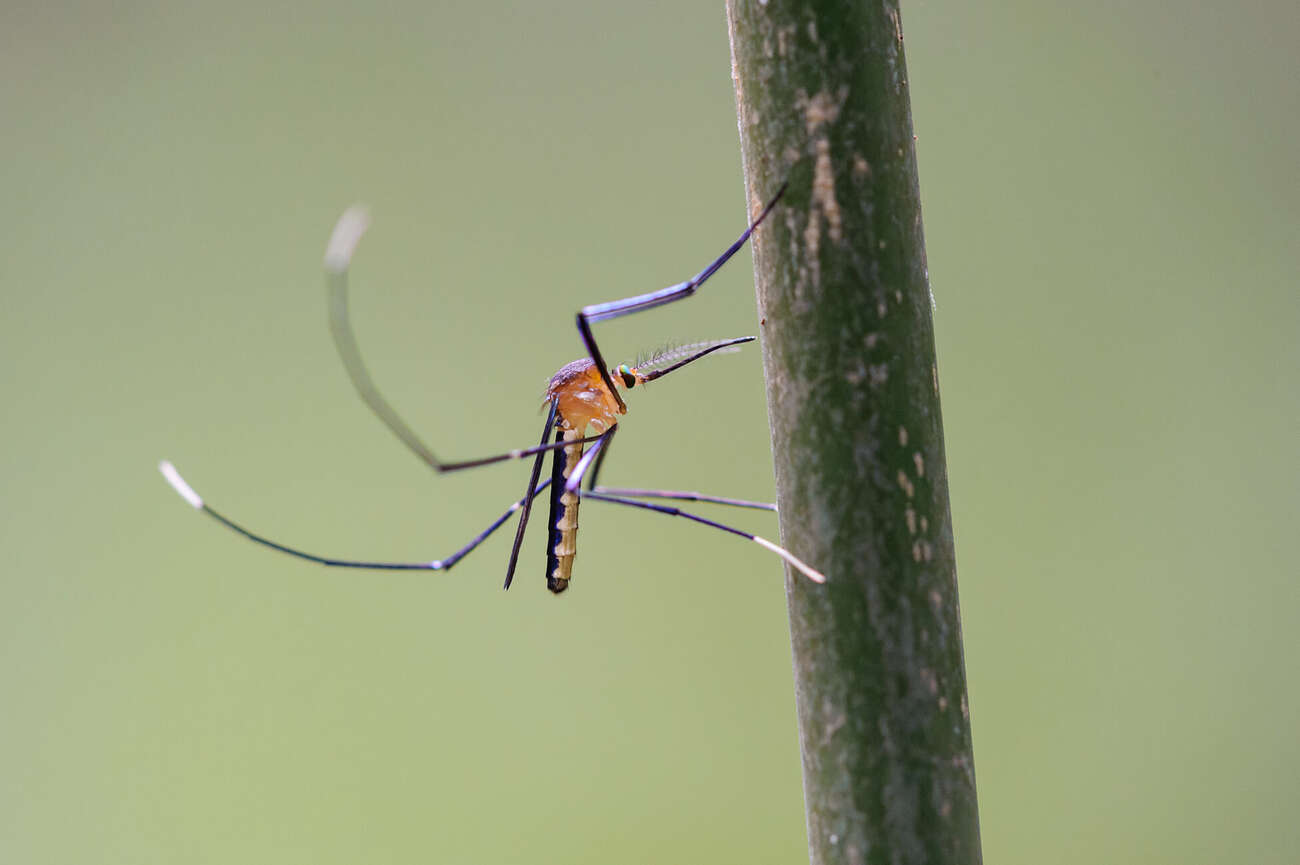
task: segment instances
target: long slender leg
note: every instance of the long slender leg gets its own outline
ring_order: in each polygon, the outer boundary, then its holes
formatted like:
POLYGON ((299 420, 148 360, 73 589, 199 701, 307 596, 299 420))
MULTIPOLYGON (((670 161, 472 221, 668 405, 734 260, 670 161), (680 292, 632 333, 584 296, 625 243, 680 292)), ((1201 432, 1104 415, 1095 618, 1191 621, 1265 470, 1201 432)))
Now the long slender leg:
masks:
POLYGON ((610 496, 629 498, 642 498, 692 501, 777 512, 777 507, 774 503, 761 502, 709 495, 691 491, 664 490, 608 487, 589 485, 587 490, 610 496))
POLYGON ((786 190, 788 183, 783 183, 777 192, 756 218, 732 245, 700 272, 687 281, 652 292, 615 301, 587 306, 578 313, 576 323, 588 353, 601 375, 605 385, 615 397, 621 408, 626 406, 610 378, 608 370, 591 330, 592 323, 615 318, 652 308, 688 297, 720 268, 740 249, 771 211, 786 190))
MULTIPOLYGON (((586 490, 617 497, 663 499, 693 501, 776 512, 777 508, 773 503, 761 502, 709 495, 693 491, 662 490, 650 489, 602 487, 597 485, 599 473, 612 444, 613 433, 617 430, 617 426, 610 429, 607 440, 592 448, 595 454, 594 461, 586 475, 586 490)), ((584 468, 580 462, 579 469, 584 468)))
MULTIPOLYGON (((532 503, 539 486, 539 478, 546 451, 540 448, 537 451, 530 477, 523 499, 524 504, 510 556, 503 588, 509 590, 516 568, 528 520, 531 513, 532 503)), ((541 437, 541 443, 545 445, 555 423, 558 407, 558 402, 552 399, 541 437)))
MULTIPOLYGON (((177 493, 191 505, 228 528, 259 544, 301 559, 333 567, 384 570, 447 570, 476 548, 500 527, 508 518, 527 504, 524 500, 516 502, 467 544, 446 558, 426 562, 406 563, 382 562, 340 559, 312 554, 279 543, 247 529, 208 506, 179 474, 171 463, 165 461, 159 465, 161 472, 177 493)), ((549 485, 549 479, 532 491, 534 497, 549 485)))
POLYGON ((610 429, 608 438, 600 449, 593 465, 587 477, 587 488, 590 490, 596 487, 597 479, 606 457, 612 445, 612 441, 614 433, 617 429, 617 424, 610 429))
POLYGON ((601 487, 597 484, 599 473, 612 444, 613 433, 618 427, 611 428, 607 441, 593 449, 597 452, 593 463, 586 476, 586 490, 612 496, 634 498, 666 499, 701 502, 776 512, 777 507, 774 503, 761 502, 709 495, 693 491, 662 490, 650 489, 601 487))
MULTIPOLYGON (((539 447, 514 450, 488 457, 456 462, 441 462, 429 448, 391 406, 376 387, 364 364, 353 333, 348 312, 347 283, 348 268, 353 253, 368 225, 368 217, 363 208, 354 207, 347 210, 337 223, 327 249, 325 263, 330 304, 330 327, 336 347, 355 390, 370 409, 403 443, 425 463, 440 473, 450 472, 533 455, 557 447, 544 441, 539 447)), ((583 441, 594 441, 597 437, 593 436, 583 441)))
POLYGON ((675 507, 655 504, 607 495, 592 491, 582 491, 582 497, 658 512, 669 515, 684 517, 695 522, 746 538, 777 554, 810 579, 818 583, 824 583, 826 579, 824 575, 807 565, 788 551, 773 542, 745 531, 687 512, 675 507))
MULTIPOLYGON (((543 455, 547 452, 563 447, 563 443, 556 443, 552 442, 533 447, 512 451, 488 457, 453 463, 444 463, 437 467, 440 472, 450 472, 477 467, 503 461, 523 458, 535 455, 543 455)), ((598 440, 601 435, 594 435, 579 439, 582 443, 587 444, 598 440)))
POLYGON ((571 472, 565 484, 565 491, 572 493, 578 490, 584 477, 592 466, 594 462, 598 462, 603 456, 604 451, 616 432, 618 427, 615 425, 610 427, 580 460, 571 472))

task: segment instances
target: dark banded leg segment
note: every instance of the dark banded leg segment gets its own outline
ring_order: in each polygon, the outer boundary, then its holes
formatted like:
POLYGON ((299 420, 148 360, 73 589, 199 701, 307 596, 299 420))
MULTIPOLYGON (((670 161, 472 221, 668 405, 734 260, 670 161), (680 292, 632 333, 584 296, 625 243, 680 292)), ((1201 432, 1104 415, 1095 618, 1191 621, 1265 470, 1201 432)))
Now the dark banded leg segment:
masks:
MULTIPOLYGON (((527 506, 523 499, 515 503, 467 544, 446 558, 424 562, 402 563, 341 559, 313 554, 279 543, 246 528, 208 506, 179 474, 171 463, 164 461, 159 466, 161 473, 177 493, 193 507, 211 517, 226 527, 256 543, 295 557, 327 566, 347 568, 379 570, 447 570, 476 548, 497 530, 517 511, 527 506)), ((534 497, 550 484, 547 480, 531 492, 534 497)))

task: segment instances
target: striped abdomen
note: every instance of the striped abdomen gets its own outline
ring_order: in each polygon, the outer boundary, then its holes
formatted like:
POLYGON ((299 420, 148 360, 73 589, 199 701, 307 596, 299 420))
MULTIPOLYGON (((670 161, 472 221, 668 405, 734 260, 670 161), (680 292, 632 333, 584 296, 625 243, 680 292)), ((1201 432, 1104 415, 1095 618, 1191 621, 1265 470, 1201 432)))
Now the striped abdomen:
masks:
POLYGON ((568 586, 576 553, 576 540, 578 524, 579 494, 564 491, 565 483, 583 455, 582 433, 579 429, 561 428, 556 430, 555 441, 574 442, 554 451, 552 477, 550 492, 550 540, 547 559, 547 589, 556 594, 564 591, 568 586))

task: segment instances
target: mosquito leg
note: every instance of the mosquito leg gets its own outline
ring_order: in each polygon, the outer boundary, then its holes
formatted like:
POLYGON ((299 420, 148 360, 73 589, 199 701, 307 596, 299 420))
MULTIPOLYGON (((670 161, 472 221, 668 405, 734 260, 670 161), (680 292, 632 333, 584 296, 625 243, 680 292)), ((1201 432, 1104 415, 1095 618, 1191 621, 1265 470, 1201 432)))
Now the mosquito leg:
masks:
POLYGON ((592 467, 593 463, 598 461, 602 455, 604 448, 612 438, 618 426, 613 426, 605 433, 579 461, 570 474, 565 484, 565 492, 575 492, 579 489, 583 478, 592 467))
POLYGON ((658 512, 669 515, 684 517, 698 523, 718 529, 746 538, 775 553, 814 582, 824 583, 826 578, 823 574, 807 565, 788 551, 771 541, 736 528, 707 519, 672 506, 661 505, 608 495, 593 491, 582 491, 582 497, 658 512))
POLYGON ((592 323, 615 318, 649 309, 688 297, 718 270, 740 249, 771 211, 786 190, 788 183, 784 183, 756 218, 732 245, 695 276, 686 281, 657 291, 610 302, 586 306, 577 314, 577 326, 586 348, 601 375, 605 385, 615 397, 621 408, 625 409, 626 405, 615 388, 591 330, 592 323))
POLYGON ((362 360, 351 326, 348 311, 347 288, 348 269, 357 245, 369 226, 369 217, 364 208, 353 206, 341 216, 331 236, 324 260, 327 278, 330 326, 335 345, 351 381, 359 396, 383 423, 413 452, 424 462, 440 472, 443 466, 430 449, 402 419, 377 389, 362 360))
MULTIPOLYGON (((440 473, 456 471, 508 460, 524 458, 557 447, 544 441, 540 447, 514 450, 484 458, 455 462, 442 462, 397 413, 376 387, 361 357, 350 322, 348 311, 347 283, 348 269, 355 248, 368 226, 368 217, 363 208, 354 207, 347 210, 336 225, 328 246, 325 261, 330 304, 330 325, 335 344, 352 384, 363 401, 386 426, 413 452, 425 463, 440 473)), ((583 440, 588 442, 596 440, 594 436, 583 440)))
MULTIPOLYGON (((179 474, 171 463, 164 461, 159 466, 161 472, 177 493, 191 505, 233 531, 259 544, 298 558, 328 566, 361 569, 390 570, 447 570, 482 543, 516 512, 528 504, 523 500, 516 502, 466 545, 446 558, 427 562, 403 563, 338 559, 309 553, 278 543, 247 529, 208 506, 179 474)), ((549 485, 549 480, 532 490, 534 497, 549 485)))
POLYGON ((663 499, 701 502, 776 512, 777 508, 776 504, 715 496, 689 491, 618 488, 597 486, 589 485, 588 490, 608 496, 631 498, 663 499))
POLYGON ((587 322, 592 323, 619 317, 652 308, 687 297, 723 266, 744 244, 769 214, 786 190, 788 184, 784 183, 760 213, 733 244, 701 271, 689 280, 652 292, 615 301, 583 307, 581 315, 587 322))
MULTIPOLYGON (((539 479, 546 451, 539 447, 536 451, 536 456, 524 496, 521 500, 523 508, 512 547, 503 588, 508 591, 513 580, 527 524, 531 511, 533 500, 539 487, 539 479)), ((541 443, 545 445, 554 426, 558 409, 558 402, 552 399, 541 437, 541 443)))
POLYGON ((626 404, 611 378, 605 361, 594 338, 585 311, 578 313, 576 322, 585 347, 602 379, 605 386, 613 396, 619 407, 621 413, 626 413, 626 404))
POLYGON ((595 444, 584 454, 570 473, 565 484, 565 491, 572 493, 578 490, 584 477, 594 465, 597 472, 605 451, 618 428, 616 424, 603 433, 595 444))
MULTIPOLYGON (((450 472, 477 467, 503 461, 524 458, 535 455, 542 455, 549 451, 555 450, 573 442, 552 442, 542 444, 538 446, 517 450, 482 458, 452 463, 443 463, 437 468, 441 472, 450 472)), ((595 442, 602 437, 598 434, 577 440, 584 444, 595 442)))
POLYGON ((512 504, 508 510, 490 524, 488 528, 471 540, 469 544, 440 561, 443 570, 451 567, 485 540, 517 511, 529 508, 533 500, 549 486, 549 479, 538 485, 533 491, 532 497, 526 500, 522 499, 512 504))
POLYGON ((613 435, 617 428, 617 424, 609 430, 609 436, 600 449, 598 454, 588 476, 587 485, 588 490, 595 489, 598 476, 604 461, 612 444, 613 435))

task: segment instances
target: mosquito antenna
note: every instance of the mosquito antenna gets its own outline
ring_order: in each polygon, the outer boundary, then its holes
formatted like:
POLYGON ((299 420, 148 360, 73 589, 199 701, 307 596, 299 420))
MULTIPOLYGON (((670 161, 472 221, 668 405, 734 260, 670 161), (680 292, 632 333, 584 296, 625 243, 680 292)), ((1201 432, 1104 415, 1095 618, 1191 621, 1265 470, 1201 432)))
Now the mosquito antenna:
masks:
POLYGON ((646 383, 662 377, 691 363, 707 355, 732 348, 738 345, 756 340, 752 335, 709 343, 703 343, 687 346, 652 357, 647 361, 629 370, 634 374, 639 373, 647 367, 651 368, 649 372, 645 372, 638 376, 638 384, 646 383), (665 363, 684 354, 688 355, 663 369, 652 368, 657 364, 665 363))
MULTIPOLYGON (((668 343, 654 350, 639 354, 632 366, 643 370, 654 369, 667 366, 676 361, 718 342, 728 342, 732 340, 707 340, 688 343, 668 343)), ((726 354, 738 353, 741 349, 739 345, 728 345, 717 349, 717 353, 726 354)))

